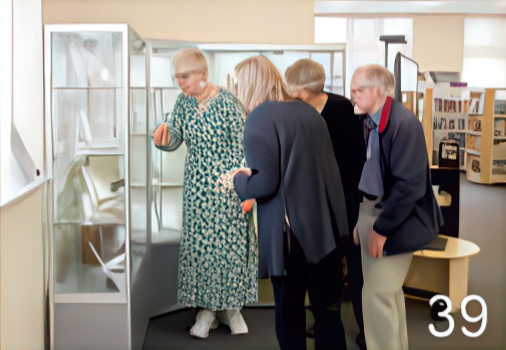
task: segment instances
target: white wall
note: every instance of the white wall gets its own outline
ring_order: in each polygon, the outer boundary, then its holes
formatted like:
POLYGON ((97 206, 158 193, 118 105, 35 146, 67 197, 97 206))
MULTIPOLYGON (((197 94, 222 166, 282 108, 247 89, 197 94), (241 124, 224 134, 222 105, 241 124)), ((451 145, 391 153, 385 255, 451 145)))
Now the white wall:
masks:
POLYGON ((277 43, 282 44, 312 44, 314 39, 313 0, 146 0, 43 0, 43 18, 45 24, 60 23, 129 23, 143 38, 177 39, 181 40, 211 42, 277 43))
MULTIPOLYGON (((43 23, 64 23, 127 22, 144 38, 153 38, 221 42, 312 44, 314 40, 314 0, 308 0, 84 0, 43 0, 43 23)), ((419 63, 422 70, 462 71, 462 63, 464 32, 464 15, 407 15, 403 17, 413 17, 413 56, 419 63)), ((364 15, 370 17, 375 15, 364 15)))
MULTIPOLYGON (((42 349, 44 344, 44 286, 42 216, 41 187, 15 202, 0 208, 0 349, 42 349)), ((10 128, 4 128, 4 121, 10 121, 12 116, 20 123, 20 133, 38 168, 42 170, 44 145, 42 133, 43 119, 42 60, 42 24, 40 0, 0 0, 0 38, 3 45, 0 55, 0 75, 1 79, 0 92, 0 118, 2 122, 0 141, 4 141, 10 137, 10 128)), ((3 166, 10 163, 10 150, 5 146, 10 143, 1 142, 0 150, 2 167, 1 180, 6 180, 11 169, 3 166)), ((2 181, 1 191, 8 191, 7 185, 2 181)))
POLYGON ((40 188, 21 201, 0 210, 0 275, 1 279, 0 322, 0 346, 2 350, 15 349, 44 349, 44 309, 43 276, 42 213, 41 205, 42 201, 42 192, 40 188))
POLYGON ((461 72, 463 63, 464 35, 464 21, 465 15, 417 15, 413 17, 413 57, 419 64, 421 71, 454 71, 461 72))

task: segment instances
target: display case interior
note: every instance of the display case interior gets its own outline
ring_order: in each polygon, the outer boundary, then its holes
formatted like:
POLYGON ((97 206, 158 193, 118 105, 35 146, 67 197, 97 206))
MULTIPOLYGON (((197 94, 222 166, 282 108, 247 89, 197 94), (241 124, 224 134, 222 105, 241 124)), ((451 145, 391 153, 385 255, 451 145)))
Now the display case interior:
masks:
POLYGON ((138 169, 131 165, 137 163, 129 154, 130 143, 128 132, 146 129, 146 91, 130 89, 129 83, 142 82, 145 87, 145 64, 144 43, 127 25, 46 25, 46 44, 50 57, 50 69, 45 72, 49 74, 50 88, 46 93, 51 113, 53 164, 53 208, 52 229, 54 281, 54 294, 75 294, 126 293, 127 281, 126 249, 130 226, 128 197, 135 198, 130 192, 130 169, 138 169), (136 68, 129 71, 129 63, 136 68), (127 124, 132 117, 132 126, 127 124), (137 56, 136 51, 143 53, 137 56))

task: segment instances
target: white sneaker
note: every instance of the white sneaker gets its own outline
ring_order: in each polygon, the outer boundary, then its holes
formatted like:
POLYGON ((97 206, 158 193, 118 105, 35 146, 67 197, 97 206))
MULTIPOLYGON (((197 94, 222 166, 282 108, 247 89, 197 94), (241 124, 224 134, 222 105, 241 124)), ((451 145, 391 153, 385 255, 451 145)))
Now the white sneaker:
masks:
POLYGON ((248 333, 248 328, 245 322, 243 317, 238 309, 232 309, 230 310, 219 311, 218 314, 219 321, 224 324, 229 326, 233 335, 244 334, 248 333))
POLYGON ((208 309, 201 309, 198 313, 196 317, 196 322, 190 330, 190 335, 200 338, 207 338, 209 334, 209 329, 215 329, 219 326, 219 322, 216 316, 216 312, 212 311, 208 309))

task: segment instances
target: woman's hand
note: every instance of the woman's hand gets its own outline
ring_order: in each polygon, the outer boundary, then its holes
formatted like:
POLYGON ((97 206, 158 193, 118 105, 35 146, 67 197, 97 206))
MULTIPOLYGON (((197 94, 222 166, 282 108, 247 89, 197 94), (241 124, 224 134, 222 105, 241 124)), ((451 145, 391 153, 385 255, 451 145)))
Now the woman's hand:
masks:
MULTIPOLYGON (((255 202, 255 199, 251 198, 253 199, 248 199, 242 202, 243 213, 244 215, 248 213, 252 208, 255 202)), ((232 177, 235 177, 237 173, 242 172, 250 176, 252 175, 252 172, 250 168, 246 167, 240 167, 242 168, 235 169, 232 173, 232 177)))
POLYGON ((240 172, 243 172, 249 176, 253 175, 252 174, 252 172, 250 168, 244 167, 243 167, 235 169, 232 173, 232 175, 234 178, 236 174, 240 172))
POLYGON ((369 255, 373 258, 378 258, 383 256, 383 248, 387 238, 385 236, 378 234, 373 228, 369 237, 369 255))
POLYGON ((153 132, 153 138, 155 145, 160 146, 165 146, 169 144, 170 140, 170 136, 168 130, 168 125, 165 123, 161 123, 153 132))
POLYGON ((243 214, 246 215, 252 209, 255 202, 255 199, 248 199, 242 202, 242 204, 243 214))

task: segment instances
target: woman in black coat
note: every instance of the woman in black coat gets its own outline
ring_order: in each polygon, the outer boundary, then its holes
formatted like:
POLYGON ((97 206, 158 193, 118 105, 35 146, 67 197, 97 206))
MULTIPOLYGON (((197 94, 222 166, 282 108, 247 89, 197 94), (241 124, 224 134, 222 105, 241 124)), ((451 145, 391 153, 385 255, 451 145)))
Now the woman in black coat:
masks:
POLYGON ((345 196, 348 223, 350 234, 342 237, 341 241, 346 261, 348 282, 356 321, 359 328, 359 333, 356 338, 356 342, 361 350, 366 349, 362 306, 362 296, 363 278, 360 247, 355 244, 353 238, 353 230, 358 221, 360 202, 360 195, 358 187, 366 157, 366 151, 363 127, 360 117, 354 114, 354 108, 350 100, 343 96, 326 92, 324 90, 326 75, 324 67, 319 63, 309 59, 301 59, 286 69, 285 76, 288 88, 292 97, 300 99, 314 107, 321 115, 325 121, 330 135, 336 160, 340 171, 340 180, 342 184, 345 196))
POLYGON ((244 147, 248 169, 235 171, 234 186, 241 200, 256 198, 258 209, 259 277, 270 277, 273 284, 276 304, 276 330, 281 349, 306 349, 304 300, 308 290, 315 319, 315 348, 346 349, 346 344, 339 311, 340 279, 342 272, 339 268, 340 250, 334 237, 334 232, 344 235, 349 235, 344 195, 330 137, 325 122, 314 108, 302 101, 274 102, 286 100, 287 96, 281 75, 275 66, 265 56, 255 56, 240 63, 236 68, 238 97, 250 113, 246 120, 244 140, 244 147))

